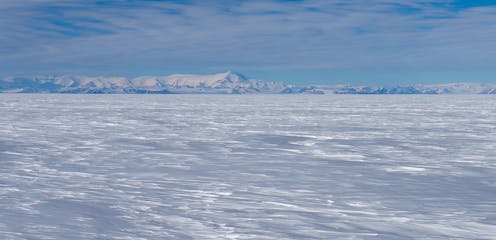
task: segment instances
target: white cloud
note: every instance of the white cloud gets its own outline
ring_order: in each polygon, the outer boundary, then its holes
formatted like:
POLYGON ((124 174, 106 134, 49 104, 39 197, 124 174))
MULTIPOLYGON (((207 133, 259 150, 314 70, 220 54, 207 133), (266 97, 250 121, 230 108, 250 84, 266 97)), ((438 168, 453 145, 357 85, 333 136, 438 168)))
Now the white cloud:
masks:
MULTIPOLYGON (((318 69, 425 69, 488 68, 496 59, 494 52, 496 48, 496 7, 483 7, 454 11, 421 1, 397 1, 387 0, 365 1, 325 1, 315 0, 287 3, 276 1, 212 1, 189 4, 146 2, 129 7, 125 4, 98 6, 86 2, 41 0, 25 2, 21 7, 18 1, 8 1, 0 8, 1 18, 0 29, 3 33, 0 38, 2 58, 0 64, 3 69, 12 68, 13 73, 44 70, 49 71, 137 71, 141 69, 178 68, 211 68, 218 70, 227 68, 246 69, 278 69, 283 68, 318 69)), ((437 1, 437 3, 449 3, 449 1, 437 1)))

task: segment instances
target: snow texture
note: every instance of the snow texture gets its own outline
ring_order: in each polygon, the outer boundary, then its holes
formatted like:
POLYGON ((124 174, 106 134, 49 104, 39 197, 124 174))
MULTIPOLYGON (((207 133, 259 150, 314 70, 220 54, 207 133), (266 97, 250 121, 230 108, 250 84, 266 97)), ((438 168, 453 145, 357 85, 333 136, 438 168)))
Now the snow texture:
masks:
POLYGON ((0 239, 382 239, 496 239, 496 98, 488 95, 411 96, 305 95, 62 95, 1 94, 0 102, 0 239))

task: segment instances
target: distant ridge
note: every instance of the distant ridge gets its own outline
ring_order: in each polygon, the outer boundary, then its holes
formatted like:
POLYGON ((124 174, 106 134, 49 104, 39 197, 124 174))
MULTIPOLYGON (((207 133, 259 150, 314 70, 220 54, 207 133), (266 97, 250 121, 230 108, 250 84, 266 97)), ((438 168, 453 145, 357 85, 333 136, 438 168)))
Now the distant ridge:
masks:
POLYGON ((81 76, 35 77, 30 78, 24 77, 10 77, 0 80, 0 93, 74 93, 97 94, 200 94, 250 94, 261 93, 284 94, 496 94, 496 84, 482 83, 454 83, 434 85, 420 85, 385 87, 338 85, 327 85, 296 87, 278 82, 270 82, 254 79, 250 79, 240 74, 229 71, 210 75, 176 74, 165 76, 144 76, 135 78, 113 77, 85 77, 81 76))
POLYGON ((326 86, 311 86, 305 87, 303 92, 311 92, 323 94, 496 94, 496 84, 482 83, 447 83, 449 84, 426 85, 418 85, 396 86, 385 87, 363 86, 340 85, 326 86))

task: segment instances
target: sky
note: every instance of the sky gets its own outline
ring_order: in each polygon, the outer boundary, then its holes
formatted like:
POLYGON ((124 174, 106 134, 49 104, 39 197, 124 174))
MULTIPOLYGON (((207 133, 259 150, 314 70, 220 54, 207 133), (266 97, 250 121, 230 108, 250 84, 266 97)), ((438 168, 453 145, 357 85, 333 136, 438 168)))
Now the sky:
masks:
POLYGON ((258 79, 299 84, 357 84, 380 85, 457 82, 496 82, 496 0, 260 0, 13 0, 0 0, 0 77, 13 76, 55 75, 118 76, 166 75, 176 73, 208 74, 230 70, 258 79))

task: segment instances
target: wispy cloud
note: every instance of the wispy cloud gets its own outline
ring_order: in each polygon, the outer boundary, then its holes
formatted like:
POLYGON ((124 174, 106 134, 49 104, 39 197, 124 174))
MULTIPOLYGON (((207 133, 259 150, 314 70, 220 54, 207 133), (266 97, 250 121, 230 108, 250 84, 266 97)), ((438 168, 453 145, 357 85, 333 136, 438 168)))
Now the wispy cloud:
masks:
POLYGON ((95 74, 106 73, 141 74, 145 72, 166 73, 179 69, 223 70, 227 68, 256 70, 267 69, 324 69, 328 70, 363 69, 447 70, 454 69, 490 69, 496 60, 496 7, 483 1, 468 5, 457 1, 440 0, 426 1, 361 0, 335 1, 324 0, 288 1, 143 1, 135 0, 109 1, 27 0, 23 1, 3 0, 0 9, 0 68, 8 74, 23 74, 47 72, 56 73, 61 72, 95 74))

